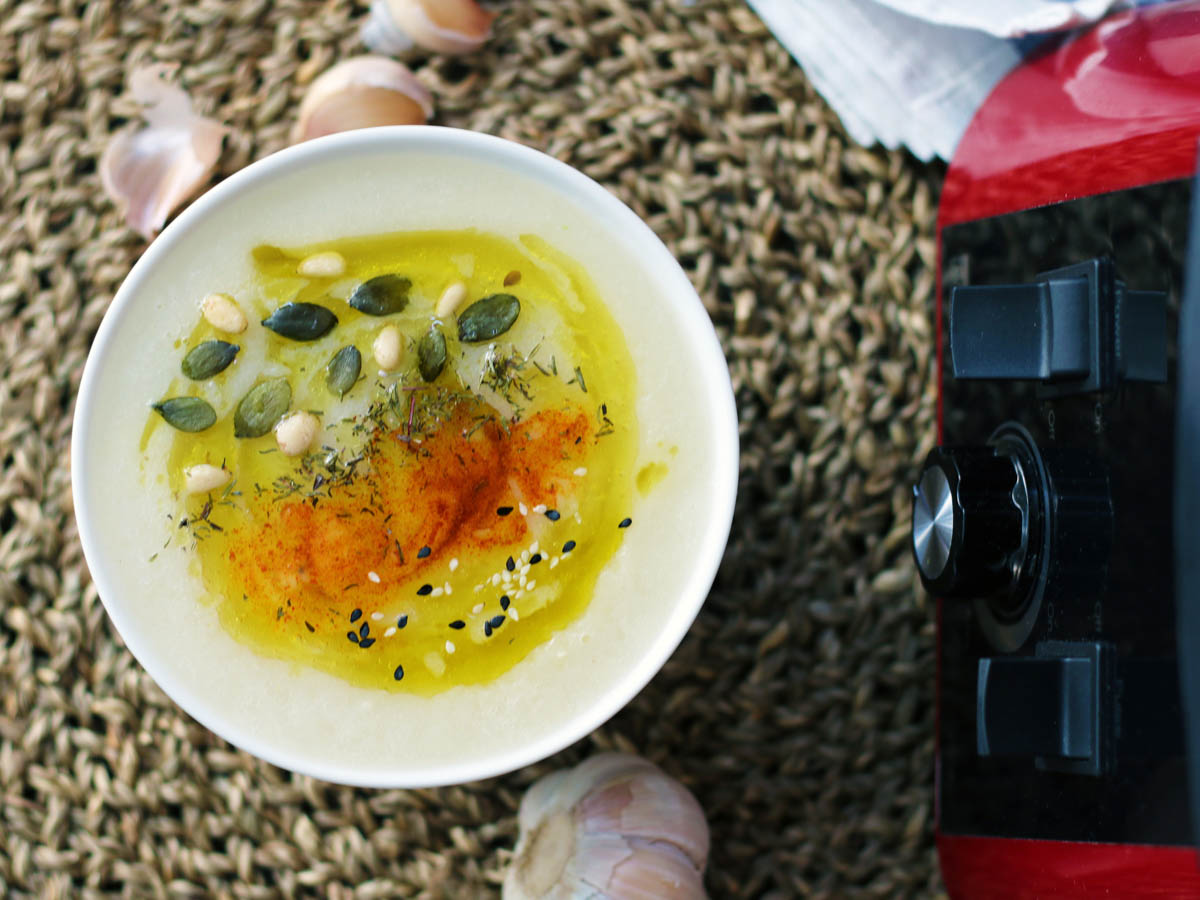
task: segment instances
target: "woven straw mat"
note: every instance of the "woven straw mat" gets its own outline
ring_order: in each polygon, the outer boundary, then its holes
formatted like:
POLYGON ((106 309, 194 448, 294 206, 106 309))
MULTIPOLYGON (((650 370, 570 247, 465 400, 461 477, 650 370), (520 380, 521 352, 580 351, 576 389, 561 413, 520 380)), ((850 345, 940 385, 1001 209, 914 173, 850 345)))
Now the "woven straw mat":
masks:
POLYGON ((682 646, 644 692, 601 730, 545 763, 487 782, 437 790, 360 791, 286 773, 233 748, 185 716, 136 664, 110 625, 82 559, 71 508, 68 458, 70 423, 85 355, 104 311, 146 243, 126 227, 99 185, 97 163, 109 136, 136 113, 125 87, 129 71, 149 61, 171 61, 200 110, 231 126, 214 181, 286 145, 304 86, 335 60, 362 51, 356 36, 366 3, 307 0, 0 0, 0 895, 60 897, 495 897, 516 836, 515 810, 527 785, 548 771, 613 747, 643 753, 688 785, 706 809, 713 836, 707 884, 712 897, 888 897, 939 893, 932 838, 933 616, 908 554, 909 483, 935 437, 931 324, 937 171, 900 154, 854 146, 783 49, 741 0, 529 0, 499 4, 494 38, 482 52, 456 60, 418 52, 406 59, 437 97, 436 123, 502 135, 548 152, 596 178, 640 214, 675 253, 703 299, 727 354, 741 420, 741 486, 731 540, 710 598, 682 646))

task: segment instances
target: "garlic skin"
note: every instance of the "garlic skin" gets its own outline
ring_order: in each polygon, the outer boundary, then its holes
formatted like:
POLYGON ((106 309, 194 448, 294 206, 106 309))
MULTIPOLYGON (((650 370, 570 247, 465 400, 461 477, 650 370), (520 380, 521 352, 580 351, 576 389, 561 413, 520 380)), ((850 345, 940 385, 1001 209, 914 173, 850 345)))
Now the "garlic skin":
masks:
POLYGON ((475 51, 489 38, 495 14, 483 9, 473 0, 373 0, 368 17, 360 33, 365 45, 374 52, 388 54, 403 53, 415 46, 447 54, 461 54, 475 51))
POLYGON ((292 134, 292 142, 297 143, 329 134, 361 128, 388 125, 423 124, 433 115, 433 97, 408 68, 393 60, 384 57, 367 55, 352 58, 337 64, 314 80, 300 105, 297 122, 292 134))
POLYGON ((169 64, 156 64, 135 69, 130 75, 129 88, 136 101, 142 105, 146 127, 136 131, 123 131, 114 136, 107 145, 99 163, 99 173, 104 189, 122 211, 129 225, 149 240, 161 229, 171 211, 183 203, 208 179, 215 167, 227 128, 215 121, 195 114, 189 97, 182 89, 166 80, 177 67, 169 64))
POLYGON ((703 874, 709 850, 709 832, 701 806, 687 789, 648 761, 628 754, 606 753, 591 758, 573 769, 552 773, 533 784, 522 801, 519 813, 520 836, 503 887, 503 900, 572 900, 588 898, 613 898, 617 900, 704 900, 703 874))

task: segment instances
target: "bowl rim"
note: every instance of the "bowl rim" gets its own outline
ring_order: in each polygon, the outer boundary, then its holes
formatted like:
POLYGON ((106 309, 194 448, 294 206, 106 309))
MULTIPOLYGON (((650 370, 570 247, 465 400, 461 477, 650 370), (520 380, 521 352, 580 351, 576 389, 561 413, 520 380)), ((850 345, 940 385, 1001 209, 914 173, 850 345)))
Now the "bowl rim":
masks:
MULTIPOLYGON (((662 668, 691 627, 714 582, 732 527, 739 471, 739 439, 736 407, 726 359, 708 314, 682 267, 652 229, 614 194, 579 170, 532 147, 480 132, 429 125, 380 127, 334 134, 280 150, 227 177, 190 204, 152 242, 126 276, 105 313, 87 354, 73 417, 70 451, 73 460, 72 497, 80 543, 98 594, 115 629, 140 666, 178 707, 217 736, 273 765, 334 783, 375 788, 417 788, 461 784, 505 774, 549 757, 596 730, 630 702, 662 668), (131 626, 134 613, 122 603, 105 599, 117 595, 101 554, 97 528, 87 495, 86 441, 91 431, 97 372, 142 281, 192 229, 240 191, 332 157, 382 150, 454 152, 517 171, 553 190, 583 201, 638 237, 636 253, 667 282, 685 315, 704 316, 693 332, 701 368, 721 377, 706 380, 714 425, 711 436, 718 481, 707 486, 711 523, 695 551, 695 573, 682 587, 667 620, 667 626, 627 675, 606 686, 597 702, 553 725, 541 738, 500 754, 483 752, 467 760, 416 769, 400 766, 382 778, 378 769, 365 772, 261 738, 232 722, 160 662, 160 653, 131 626)), ((598 226, 610 230, 600 216, 598 226)))

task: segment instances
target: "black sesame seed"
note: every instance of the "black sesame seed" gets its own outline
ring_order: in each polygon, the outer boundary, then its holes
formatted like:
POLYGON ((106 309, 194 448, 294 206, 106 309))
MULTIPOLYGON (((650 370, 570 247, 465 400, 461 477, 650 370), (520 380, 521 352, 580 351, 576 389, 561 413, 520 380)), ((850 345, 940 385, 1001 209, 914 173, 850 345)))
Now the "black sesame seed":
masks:
POLYGON ((504 506, 497 508, 497 515, 502 517, 507 516, 512 513, 514 507, 508 506, 504 506))
POLYGON ((618 528, 626 528, 630 526, 632 522, 632 518, 626 517, 619 523, 618 528))
POLYGON ((398 665, 395 670, 393 674, 394 680, 399 681, 403 679, 404 675, 404 670, 402 665, 398 665))
POLYGON ((465 627, 465 623, 461 620, 456 620, 448 624, 450 628, 456 630, 460 630, 465 627))
POLYGON ((349 618, 352 623, 357 621, 362 615, 362 610, 359 608, 357 608, 352 611, 349 618))
POLYGON ((432 591, 434 587, 430 584, 423 584, 417 591, 418 596, 424 596, 429 595, 432 591))
POLYGON ((602 403, 601 410, 602 415, 607 415, 607 405, 602 403))
POLYGON ((552 521, 558 521, 561 517, 559 512, 555 509, 551 509, 546 511, 545 516, 552 521))
POLYGON ((531 565, 535 565, 541 562, 543 557, 540 553, 535 553, 530 559, 529 561, 531 565))
POLYGON ((307 621, 305 621, 305 625, 307 629, 310 633, 315 633, 315 628, 307 621))
POLYGON ((347 637, 351 642, 355 643, 359 643, 359 638, 358 634, 353 631, 347 632, 347 637))
POLYGON ((516 565, 514 560, 510 555, 506 562, 506 569, 510 572, 515 571, 516 565))
POLYGON ((424 546, 417 552, 417 557, 421 559, 426 558, 430 555, 432 549, 428 546, 424 546))
POLYGON ((492 637, 493 629, 490 622, 485 622, 484 627, 484 631, 485 637, 492 637))
POLYGON ((408 621, 408 615, 406 614, 399 617, 397 621, 397 628, 402 629, 407 625, 408 621))
POLYGON ((361 649, 367 649, 375 643, 375 638, 367 638, 362 640, 359 644, 361 649))
POLYGON ((359 635, 361 638, 365 638, 369 635, 370 628, 368 623, 364 623, 359 630, 359 635))
POLYGON ((498 629, 503 623, 506 617, 503 615, 497 615, 488 620, 488 624, 494 629, 498 629))
POLYGON ((576 546, 576 542, 573 540, 568 540, 563 546, 562 551, 564 554, 572 551, 576 546))
POLYGON ((500 605, 502 610, 507 610, 510 605, 510 599, 506 594, 500 598, 500 605))

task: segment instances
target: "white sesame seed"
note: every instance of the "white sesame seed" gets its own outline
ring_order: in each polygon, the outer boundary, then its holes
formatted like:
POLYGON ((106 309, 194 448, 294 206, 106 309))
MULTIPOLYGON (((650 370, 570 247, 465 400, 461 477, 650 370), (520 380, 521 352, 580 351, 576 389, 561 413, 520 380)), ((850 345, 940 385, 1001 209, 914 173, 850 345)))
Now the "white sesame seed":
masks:
POLYGON ((528 510, 527 506, 523 503, 519 503, 518 507, 519 511, 522 516, 526 516, 528 514, 528 510))
POLYGON ((539 552, 540 548, 540 543, 535 540, 529 549, 531 554, 535 554, 539 552))
POLYGON ((536 586, 536 580, 529 580, 525 587, 529 591, 533 591, 536 586))
POLYGON ((502 579, 502 575, 498 573, 492 576, 491 583, 494 586, 498 586, 502 579))
POLYGON ((533 512, 537 514, 543 514, 547 511, 548 507, 544 504, 536 504, 532 509, 533 512))
POLYGON ((558 565, 560 561, 560 557, 555 556, 550 559, 549 564, 549 568, 552 569, 558 565))
POLYGON ((387 638, 392 636, 396 633, 397 629, 395 626, 391 626, 384 632, 384 637, 387 638))
POLYGON ((375 621, 383 621, 384 617, 383 613, 376 611, 371 614, 371 618, 375 621))
POLYGON ((483 589, 484 585, 480 584, 474 587, 474 592, 478 593, 479 592, 483 589))
POLYGON ((431 593, 431 596, 435 597, 439 597, 443 595, 445 589, 438 587, 440 588, 434 588, 431 593))
POLYGON ((446 582, 444 586, 444 591, 446 595, 452 594, 452 587, 449 582, 446 582))
POLYGON ((521 551, 520 562, 521 564, 528 563, 529 559, 531 558, 531 554, 529 550, 521 551))
POLYGON ((524 590, 519 589, 514 592, 512 599, 515 600, 522 598, 525 594, 524 590))
POLYGON ((455 652, 456 648, 453 642, 449 641, 445 641, 445 649, 447 653, 452 654, 455 652))
POLYGON ((449 571, 454 572, 459 566, 459 561, 457 558, 453 558, 449 563, 449 571))
POLYGON ((515 607, 510 607, 507 613, 514 622, 519 621, 519 616, 517 611, 515 607))
POLYGON ((484 603, 478 603, 473 607, 472 612, 473 614, 477 615, 483 611, 484 607, 484 603))
POLYGON ((531 563, 525 563, 518 572, 519 576, 526 576, 529 572, 531 568, 531 563))
POLYGON ((377 584, 381 582, 381 577, 374 571, 369 571, 367 576, 370 581, 377 584))
POLYGON ((587 469, 584 467, 580 467, 574 470, 574 475, 581 477, 587 475, 587 469))
POLYGON ((518 584, 523 588, 527 585, 527 574, 522 573, 519 578, 518 584))

